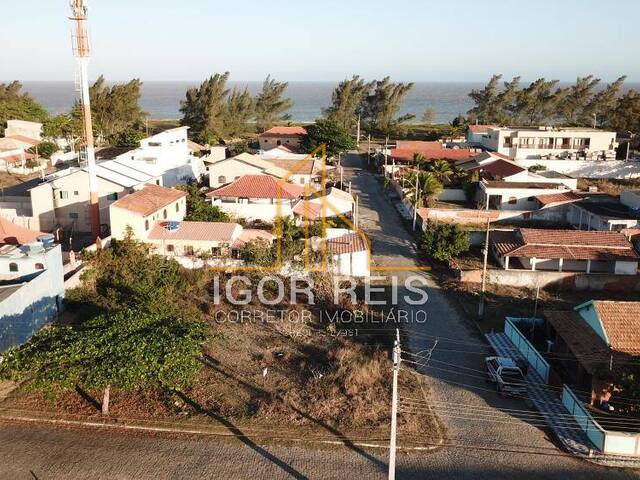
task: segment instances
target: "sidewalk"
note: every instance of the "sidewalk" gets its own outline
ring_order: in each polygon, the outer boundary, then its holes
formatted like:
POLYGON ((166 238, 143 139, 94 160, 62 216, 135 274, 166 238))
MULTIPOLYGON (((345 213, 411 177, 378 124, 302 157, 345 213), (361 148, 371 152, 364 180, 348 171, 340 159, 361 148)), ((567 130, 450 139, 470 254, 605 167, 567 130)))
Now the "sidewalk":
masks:
MULTIPOLYGON (((634 468, 640 467, 640 459, 621 456, 608 455, 598 452, 595 447, 563 404, 561 400, 560 392, 546 386, 544 380, 533 368, 529 368, 527 374, 528 383, 527 387, 529 399, 544 418, 546 423, 552 430, 566 451, 576 456, 604 466, 634 468)), ((521 361, 526 361, 508 337, 503 333, 484 334, 487 340, 497 355, 521 361)))

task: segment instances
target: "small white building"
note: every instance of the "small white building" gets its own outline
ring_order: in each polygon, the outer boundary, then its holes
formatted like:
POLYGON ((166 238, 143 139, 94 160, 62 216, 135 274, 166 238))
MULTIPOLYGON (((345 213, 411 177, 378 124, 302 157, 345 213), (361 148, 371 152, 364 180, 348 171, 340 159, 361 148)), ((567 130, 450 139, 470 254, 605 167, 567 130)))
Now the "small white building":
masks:
POLYGON ((7 126, 5 129, 4 136, 9 137, 20 136, 39 141, 42 141, 42 131, 43 123, 12 119, 7 121, 7 126))
POLYGON ((370 276, 370 250, 368 242, 363 234, 355 232, 352 230, 341 228, 326 228, 326 239, 312 239, 312 243, 314 250, 319 251, 322 247, 322 242, 326 242, 326 250, 328 258, 329 267, 334 274, 347 276, 360 277, 366 277, 370 276))
POLYGON ((273 176, 263 174, 243 176, 229 184, 212 191, 206 195, 214 205, 236 218, 243 218, 247 220, 260 220, 266 222, 272 222, 278 217, 293 216, 293 207, 304 194, 304 188, 289 182, 284 182, 273 176))

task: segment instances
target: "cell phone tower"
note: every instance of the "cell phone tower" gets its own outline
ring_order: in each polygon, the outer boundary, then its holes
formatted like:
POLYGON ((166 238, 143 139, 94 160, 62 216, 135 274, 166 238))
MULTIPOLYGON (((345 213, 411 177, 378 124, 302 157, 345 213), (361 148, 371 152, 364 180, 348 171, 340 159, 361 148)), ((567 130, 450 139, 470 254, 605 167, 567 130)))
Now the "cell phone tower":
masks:
POLYGON ((91 232, 94 239, 100 235, 100 219, 99 202, 94 143, 87 67, 90 56, 90 49, 87 28, 87 0, 70 0, 72 15, 70 19, 73 23, 73 30, 72 39, 74 56, 77 60, 77 85, 80 92, 80 97, 83 121, 83 131, 85 143, 90 192, 89 209, 91 224, 91 232))

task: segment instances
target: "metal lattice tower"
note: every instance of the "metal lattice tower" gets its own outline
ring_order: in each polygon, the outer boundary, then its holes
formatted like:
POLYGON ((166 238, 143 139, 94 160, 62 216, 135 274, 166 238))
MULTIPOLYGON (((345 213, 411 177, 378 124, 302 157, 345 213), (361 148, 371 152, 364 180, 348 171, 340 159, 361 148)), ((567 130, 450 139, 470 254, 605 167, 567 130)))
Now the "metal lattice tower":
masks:
POLYGON ((100 236, 100 220, 98 186, 96 171, 95 151, 93 133, 87 68, 90 55, 90 48, 86 22, 88 9, 86 0, 70 0, 70 4, 72 15, 70 19, 73 23, 73 52, 78 64, 78 79, 83 120, 83 130, 89 179, 89 189, 90 193, 89 210, 91 222, 91 231, 94 238, 100 236))

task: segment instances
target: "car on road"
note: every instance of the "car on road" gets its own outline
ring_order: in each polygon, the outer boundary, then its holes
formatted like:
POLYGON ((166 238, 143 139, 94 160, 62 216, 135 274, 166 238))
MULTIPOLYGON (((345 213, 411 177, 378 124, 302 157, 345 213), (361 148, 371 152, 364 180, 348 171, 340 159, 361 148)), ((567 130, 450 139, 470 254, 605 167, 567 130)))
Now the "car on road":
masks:
POLYGON ((515 361, 509 358, 496 356, 485 357, 485 362, 489 381, 496 383, 496 390, 501 394, 513 396, 526 396, 526 380, 521 370, 518 366, 515 361))

